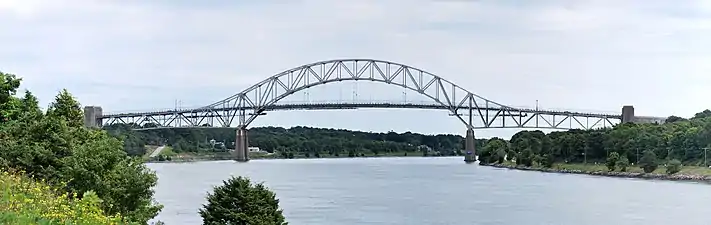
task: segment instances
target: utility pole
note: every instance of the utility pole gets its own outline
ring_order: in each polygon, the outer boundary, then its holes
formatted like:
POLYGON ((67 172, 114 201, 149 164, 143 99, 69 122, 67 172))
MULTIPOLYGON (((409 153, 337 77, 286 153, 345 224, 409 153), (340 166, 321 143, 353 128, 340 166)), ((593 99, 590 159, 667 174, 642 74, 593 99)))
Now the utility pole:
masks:
POLYGON ((636 147, 636 163, 639 164, 639 147, 636 147))
POLYGON ((707 150, 709 150, 709 147, 705 147, 703 148, 704 152, 704 163, 705 167, 708 167, 707 154, 707 150))

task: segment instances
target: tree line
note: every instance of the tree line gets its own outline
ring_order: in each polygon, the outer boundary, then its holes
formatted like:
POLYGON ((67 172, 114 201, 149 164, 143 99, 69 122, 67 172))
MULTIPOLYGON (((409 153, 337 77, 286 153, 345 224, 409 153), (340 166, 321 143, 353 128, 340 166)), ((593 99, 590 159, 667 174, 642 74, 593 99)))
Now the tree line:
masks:
MULTIPOLYGON (((394 153, 411 153, 416 154, 449 156, 460 155, 464 145, 464 137, 457 135, 427 135, 409 132, 401 133, 392 132, 383 133, 354 131, 339 129, 315 128, 299 126, 290 128, 272 127, 255 127, 248 130, 248 140, 250 145, 271 153, 275 152, 312 155, 350 156, 359 155, 376 155, 394 153)), ((121 138, 124 142, 124 147, 129 155, 145 155, 145 145, 165 145, 172 146, 174 151, 178 152, 223 151, 234 148, 236 129, 201 128, 191 129, 170 129, 132 130, 139 127, 134 124, 115 124, 103 127, 111 134, 121 138)), ((476 143, 479 147, 483 147, 486 139, 478 139, 476 143)))
POLYGON ((503 162, 504 158, 509 159, 515 159, 517 164, 530 166, 535 163, 542 165, 551 165, 556 162, 571 163, 593 162, 597 163, 620 162, 623 166, 625 162, 635 164, 656 162, 665 162, 678 161, 687 165, 709 165, 705 155, 711 146, 711 110, 704 110, 687 119, 676 116, 671 116, 662 124, 637 124, 631 123, 619 124, 611 128, 559 131, 546 134, 540 131, 522 131, 517 133, 509 140, 495 138, 489 139, 479 153, 479 158, 482 163, 503 162), (616 159, 610 159, 611 154, 616 159))

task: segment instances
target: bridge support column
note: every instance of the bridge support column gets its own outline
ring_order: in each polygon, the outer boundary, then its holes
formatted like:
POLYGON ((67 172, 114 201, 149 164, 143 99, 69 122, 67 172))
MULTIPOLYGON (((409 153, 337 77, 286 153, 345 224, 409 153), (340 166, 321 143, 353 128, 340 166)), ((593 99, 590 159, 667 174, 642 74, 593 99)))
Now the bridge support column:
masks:
POLYGON ((84 123, 85 127, 94 128, 101 126, 101 122, 102 122, 99 118, 103 117, 102 116, 102 108, 99 106, 85 106, 84 109, 84 123))
POLYGON ((476 156, 475 137, 473 129, 468 129, 466 134, 465 143, 465 148, 464 161, 468 163, 476 162, 477 161, 476 156))
POLYGON ((248 140, 247 130, 245 127, 241 126, 237 129, 236 134, 235 149, 233 153, 234 160, 240 162, 245 162, 249 161, 248 148, 249 147, 248 140))
POLYGON ((626 105, 628 106, 623 106, 622 111, 622 116, 621 123, 626 123, 630 122, 634 123, 635 122, 635 118, 634 107, 630 105, 626 105))

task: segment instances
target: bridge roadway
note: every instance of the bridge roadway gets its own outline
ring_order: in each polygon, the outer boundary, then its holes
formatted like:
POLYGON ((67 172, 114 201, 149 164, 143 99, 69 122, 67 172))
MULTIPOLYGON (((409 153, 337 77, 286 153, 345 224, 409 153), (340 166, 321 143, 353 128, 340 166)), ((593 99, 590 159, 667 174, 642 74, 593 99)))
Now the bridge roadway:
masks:
MULTIPOLYGON (((184 109, 143 112, 111 113, 97 116, 100 125, 123 124, 135 124, 142 127, 136 129, 157 129, 170 127, 175 128, 206 127, 232 127, 232 119, 242 110, 256 114, 263 114, 267 111, 294 110, 346 110, 362 108, 389 108, 412 109, 430 109, 450 111, 450 116, 454 116, 451 109, 445 105, 434 102, 419 103, 405 102, 372 102, 346 103, 323 102, 319 103, 286 103, 270 105, 255 113, 253 107, 236 107, 214 108, 205 107, 192 109, 184 109)), ((473 116, 482 119, 474 128, 480 129, 485 128, 532 128, 555 129, 590 129, 598 127, 609 127, 622 121, 622 114, 600 113, 589 113, 554 110, 503 107, 474 107, 460 106, 456 111, 458 116, 463 116, 462 112, 467 113, 471 112, 473 116)))
MULTIPOLYGON (((297 110, 343 110, 363 108, 387 108, 410 109, 425 109, 448 110, 448 107, 438 103, 346 103, 288 103, 284 104, 278 104, 266 106, 264 111, 297 110)), ((178 114, 184 114, 207 113, 215 111, 226 111, 249 110, 253 108, 249 106, 245 107, 206 108, 168 110, 148 112, 135 112, 115 113, 105 114, 98 118, 104 119, 150 116, 164 116, 178 114)), ((522 108, 506 108, 508 112, 532 113, 548 115, 567 116, 592 117, 599 118, 622 119, 622 114, 589 113, 549 110, 541 110, 522 108)), ((499 111, 503 108, 497 107, 472 107, 470 108, 489 111, 499 111)), ((462 106, 458 110, 469 110, 468 106, 462 106)), ((201 115, 189 115, 188 117, 204 117, 201 115)), ((214 114, 204 116, 210 117, 219 116, 214 114)))

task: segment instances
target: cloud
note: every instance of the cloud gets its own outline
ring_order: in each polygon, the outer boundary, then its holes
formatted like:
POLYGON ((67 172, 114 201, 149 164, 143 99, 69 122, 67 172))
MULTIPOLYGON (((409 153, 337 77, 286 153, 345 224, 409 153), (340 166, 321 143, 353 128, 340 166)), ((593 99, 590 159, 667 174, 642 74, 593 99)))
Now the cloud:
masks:
MULTIPOLYGON (((269 76, 290 68, 317 61, 338 58, 378 58, 403 63, 430 71, 490 99, 510 105, 533 105, 536 99, 545 107, 617 112, 622 105, 634 104, 639 114, 661 116, 673 114, 688 116, 709 106, 698 100, 711 94, 703 85, 711 83, 708 75, 711 31, 711 9, 707 1, 547 1, 525 2, 509 0, 501 1, 376 1, 372 0, 335 2, 322 0, 255 2, 215 1, 155 1, 1 0, 0 5, 0 30, 9 31, 0 37, 0 70, 18 74, 25 79, 24 87, 33 90, 46 104, 59 89, 68 88, 85 104, 102 105, 106 111, 118 111, 173 107, 174 99, 181 99, 186 106, 206 105, 233 94, 269 76)), ((301 125, 324 125, 360 129, 370 128, 342 122, 355 113, 341 112, 324 116, 332 119, 294 121, 301 125)), ((457 132, 458 121, 444 119, 453 123, 415 127, 403 120, 391 123, 394 129, 439 132, 457 132)), ((325 88, 319 92, 320 98, 349 95, 347 88, 325 88)), ((381 99, 401 98, 398 90, 383 88, 381 99)), ((379 87, 358 84, 359 92, 381 93, 379 87)), ((264 118, 275 125, 288 124, 281 116, 264 118)), ((314 115, 310 112, 288 112, 290 117, 314 115)), ((386 122, 378 121, 373 129, 384 131, 386 122)), ((388 118, 389 113, 373 113, 388 118)))

